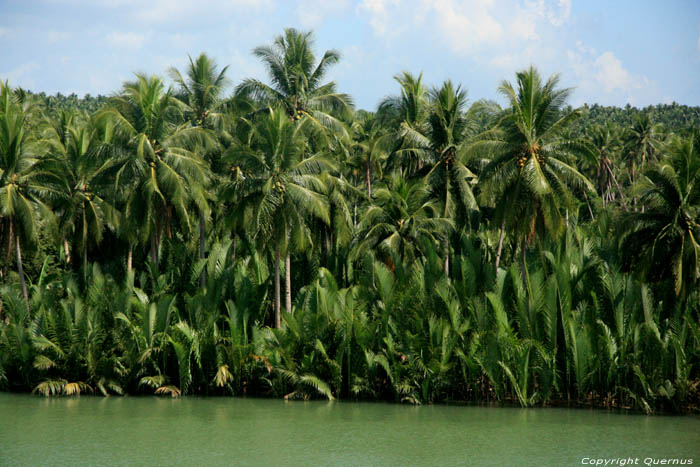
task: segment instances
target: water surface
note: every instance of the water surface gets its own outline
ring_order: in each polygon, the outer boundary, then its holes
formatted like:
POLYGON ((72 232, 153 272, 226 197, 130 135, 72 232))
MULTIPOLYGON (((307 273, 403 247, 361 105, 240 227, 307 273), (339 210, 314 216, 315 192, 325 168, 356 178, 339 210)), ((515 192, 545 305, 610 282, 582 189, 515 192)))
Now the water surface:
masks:
POLYGON ((312 464, 335 465, 582 465, 583 458, 639 458, 638 465, 644 465, 645 458, 694 459, 693 465, 700 465, 700 416, 645 416, 576 409, 530 409, 451 406, 411 406, 374 403, 324 402, 287 402, 278 400, 224 398, 192 398, 170 399, 150 397, 99 398, 91 397, 47 399, 28 395, 0 394, 0 465, 307 465, 312 464))

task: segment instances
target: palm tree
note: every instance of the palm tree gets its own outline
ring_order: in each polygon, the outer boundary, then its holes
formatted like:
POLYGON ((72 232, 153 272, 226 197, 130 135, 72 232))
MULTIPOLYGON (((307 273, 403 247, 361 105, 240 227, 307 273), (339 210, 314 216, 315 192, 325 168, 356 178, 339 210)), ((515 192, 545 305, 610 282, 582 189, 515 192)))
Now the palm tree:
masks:
POLYGON ((368 250, 377 250, 387 262, 393 261, 395 256, 406 264, 408 264, 423 254, 425 245, 430 244, 436 245, 447 235, 453 224, 449 219, 440 216, 438 203, 430 199, 430 193, 423 179, 408 181, 394 174, 387 182, 387 187, 378 189, 375 193, 375 204, 370 206, 365 213, 358 227, 360 233, 356 238, 356 247, 353 253, 353 258, 358 258, 368 250))
MULTIPOLYGON (((648 113, 642 113, 641 115, 637 115, 632 126, 627 131, 625 139, 625 145, 626 155, 631 164, 630 177, 631 183, 634 184, 636 180, 637 168, 643 171, 648 160, 652 158, 654 154, 654 149, 659 143, 658 137, 661 129, 661 125, 652 123, 652 116, 648 113)), ((637 197, 632 200, 636 211, 637 197)))
POLYGON ((275 297, 275 325, 278 329, 281 324, 280 278, 279 263, 281 254, 285 253, 286 308, 291 313, 291 286, 290 253, 291 242, 301 245, 310 242, 310 233, 306 223, 309 218, 317 218, 329 224, 329 209, 327 199, 320 194, 324 191, 324 185, 318 174, 332 167, 328 161, 317 153, 306 158, 307 145, 305 132, 311 123, 309 119, 304 119, 297 123, 290 121, 285 111, 279 108, 270 110, 256 121, 250 123, 251 129, 248 142, 231 148, 225 155, 226 159, 241 170, 243 176, 233 182, 223 194, 225 198, 236 199, 240 207, 249 213, 251 229, 262 243, 274 243, 275 297))
POLYGON ((208 145, 208 135, 203 129, 182 122, 184 105, 174 97, 171 90, 166 90, 163 81, 159 77, 136 74, 137 81, 125 83, 121 94, 112 99, 109 107, 100 113, 98 120, 109 120, 122 135, 125 155, 118 161, 114 184, 126 196, 126 206, 124 214, 130 245, 130 253, 137 238, 143 241, 150 238, 151 248, 151 260, 157 265, 161 236, 164 231, 171 237, 173 221, 177 220, 186 232, 192 230, 187 207, 192 201, 200 211, 208 209, 203 189, 208 179, 206 163, 195 153, 195 148, 208 145))
POLYGON ((675 138, 665 149, 666 153, 658 165, 647 170, 634 189, 646 208, 644 212, 629 213, 625 224, 631 227, 629 233, 623 237, 622 248, 632 261, 636 261, 645 277, 651 280, 673 277, 676 295, 683 299, 700 279, 700 177, 700 132, 696 132, 686 139, 675 138))
MULTIPOLYGON (((228 68, 227 66, 217 72, 216 62, 202 52, 194 62, 190 56, 186 79, 176 68, 170 68, 170 74, 175 81, 179 85, 182 96, 181 100, 187 104, 185 115, 195 126, 207 129, 213 129, 221 124, 223 114, 219 111, 224 101, 221 98, 223 91, 229 82, 225 75, 228 68)), ((208 203, 206 203, 206 194, 202 192, 201 197, 205 200, 206 210, 199 209, 199 221, 200 259, 204 259, 206 255, 205 248, 205 230, 206 218, 209 214, 208 203)), ((206 280, 206 270, 203 268, 200 281, 202 288, 206 280)))
POLYGON ((431 144, 427 138, 428 128, 427 120, 429 113, 428 91, 422 83, 422 73, 417 77, 408 72, 404 72, 394 77, 401 87, 401 96, 389 96, 380 102, 377 112, 377 118, 382 124, 390 129, 394 139, 394 148, 387 161, 390 168, 398 171, 404 175, 409 175, 420 169, 430 156, 423 149, 431 144))
POLYGON ((27 305, 29 299, 22 260, 21 241, 32 243, 37 240, 37 228, 40 222, 39 211, 43 214, 44 220, 50 220, 51 214, 49 209, 40 199, 48 195, 56 196, 57 192, 47 181, 47 177, 55 178, 49 173, 39 169, 40 160, 31 149, 32 137, 28 130, 29 101, 17 99, 8 83, 0 84, 0 219, 4 236, 8 244, 7 258, 9 258, 11 250, 15 249, 18 272, 23 294, 27 305))
POLYGON ((228 67, 227 65, 217 72, 217 63, 205 53, 201 53, 194 62, 190 56, 186 78, 175 68, 169 69, 169 74, 179 86, 181 95, 180 100, 186 104, 185 117, 193 122, 194 126, 214 129, 223 117, 221 112, 222 100, 222 93, 229 84, 226 74, 228 67))
POLYGON ((349 95, 337 92, 335 82, 322 83, 329 67, 339 61, 341 55, 335 50, 326 51, 321 59, 317 62, 313 50, 313 38, 311 32, 301 32, 288 27, 284 33, 276 38, 271 46, 260 46, 253 49, 253 54, 264 62, 271 81, 269 85, 252 78, 246 79, 236 87, 236 95, 251 96, 265 106, 281 106, 291 120, 299 120, 303 114, 308 116, 317 126, 346 133, 344 126, 334 115, 348 115, 353 102, 349 95))
MULTIPOLYGON (((433 154, 432 161, 432 167, 427 177, 429 182, 433 187, 433 192, 443 200, 443 217, 455 220, 458 209, 463 213, 470 209, 478 209, 470 183, 475 180, 476 176, 466 165, 468 155, 465 151, 462 144, 465 140, 469 122, 464 112, 467 101, 467 93, 459 86, 455 87, 449 79, 439 88, 435 88, 430 91, 431 112, 428 118, 429 129, 428 136, 433 154)), ((445 236, 445 252, 444 265, 445 275, 449 274, 449 236, 445 236)))
POLYGON ((653 123, 652 116, 648 113, 642 113, 636 117, 632 126, 627 130, 626 141, 626 149, 632 163, 631 174, 632 183, 635 181, 635 171, 638 165, 644 171, 646 162, 653 157, 655 147, 659 144, 658 136, 661 130, 661 125, 653 123))
POLYGON ((352 126, 354 141, 351 147, 351 159, 348 164, 363 170, 368 197, 371 198, 372 194, 372 183, 373 175, 376 174, 381 178, 382 166, 388 155, 388 151, 391 144, 391 135, 384 130, 374 114, 365 113, 361 115, 359 119, 353 121, 352 126))
POLYGON ((598 191, 604 206, 615 199, 615 194, 613 190, 613 182, 618 189, 618 193, 622 198, 624 195, 615 175, 613 165, 613 158, 619 148, 619 140, 618 129, 615 125, 608 122, 606 125, 595 125, 590 128, 587 135, 587 142, 584 160, 590 164, 596 172, 596 176, 598 183, 598 191))
POLYGON ((59 215, 59 229, 62 233, 67 262, 71 262, 67 239, 70 235, 75 237, 74 245, 82 257, 84 269, 86 273, 89 243, 96 246, 101 242, 104 229, 113 219, 114 209, 112 205, 105 197, 109 183, 105 176, 113 161, 107 157, 111 135, 108 129, 95 127, 94 122, 70 112, 63 111, 58 120, 50 122, 42 141, 50 147, 48 165, 54 166, 54 171, 61 173, 63 194, 55 208, 59 215))
POLYGON ((521 252, 524 262, 526 241, 533 240, 546 231, 555 235, 562 231, 563 223, 560 207, 573 208, 573 198, 568 185, 583 186, 590 190, 595 190, 588 180, 578 172, 573 164, 575 148, 568 139, 561 136, 568 124, 580 116, 580 111, 563 112, 563 107, 570 93, 570 89, 558 89, 559 75, 553 75, 543 84, 540 75, 534 67, 516 73, 517 90, 509 83, 504 81, 498 89, 509 101, 510 108, 505 110, 496 130, 487 134, 477 145, 485 146, 490 151, 492 159, 481 175, 486 193, 496 196, 496 220, 501 223, 496 262, 498 268, 506 226, 510 227, 521 244, 521 252))

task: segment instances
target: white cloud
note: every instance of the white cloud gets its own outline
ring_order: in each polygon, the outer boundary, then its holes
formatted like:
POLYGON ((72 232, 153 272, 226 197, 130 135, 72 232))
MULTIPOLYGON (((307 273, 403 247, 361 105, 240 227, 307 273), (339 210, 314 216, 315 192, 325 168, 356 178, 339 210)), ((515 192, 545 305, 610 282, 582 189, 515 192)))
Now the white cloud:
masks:
POLYGON ((621 62, 612 52, 606 51, 595 60, 594 65, 596 71, 595 78, 600 86, 607 92, 612 92, 617 90, 624 91, 628 91, 643 88, 649 84, 649 80, 644 76, 635 76, 623 67, 621 62))
POLYGON ((541 36, 536 32, 537 28, 537 22, 532 20, 533 18, 525 14, 517 16, 510 25, 509 30, 516 36, 526 40, 538 40, 541 36))
POLYGON ((536 12, 540 16, 547 19, 549 23, 555 26, 561 26, 568 21, 571 11, 571 0, 536 0, 526 2, 526 7, 532 11, 536 12))
POLYGON ((587 47, 580 41, 576 42, 576 51, 568 49, 567 54, 569 64, 576 78, 577 95, 594 96, 599 103, 621 105, 628 103, 633 104, 643 101, 648 102, 652 96, 657 94, 656 83, 649 80, 646 75, 633 73, 625 67, 620 59, 613 52, 608 51, 598 54, 595 49, 587 47))
POLYGON ((387 24, 389 17, 387 10, 393 7, 398 7, 402 0, 363 0, 357 7, 358 11, 362 11, 367 12, 370 16, 370 24, 375 34, 382 37, 387 31, 387 24))
POLYGON ((4 27, 0 27, 0 37, 3 37, 9 34, 10 31, 9 28, 4 27))
POLYGON ((528 47, 530 43, 542 41, 553 34, 567 22, 570 16, 571 8, 571 0, 516 0, 506 3, 494 0, 423 0, 410 2, 410 9, 399 0, 363 0, 358 6, 358 12, 366 16, 376 36, 387 38, 401 34, 415 35, 418 30, 425 35, 426 41, 440 42, 449 49, 462 55, 486 51, 491 57, 495 54, 520 54, 520 48, 528 47))
POLYGON ((131 32, 114 32, 107 35, 107 39, 108 43, 115 47, 128 48, 140 48, 143 44, 146 38, 144 34, 135 33, 131 32))
POLYGON ((556 12, 551 12, 548 14, 548 18, 552 24, 556 26, 560 26, 567 22, 570 16, 571 12, 571 0, 558 0, 558 7, 556 12))
POLYGON ((347 11, 351 5, 350 0, 337 0, 333 1, 323 0, 302 0, 297 3, 295 10, 296 16, 302 27, 307 28, 314 28, 318 26, 328 17, 341 15, 347 11))
POLYGON ((471 0, 467 1, 449 0, 423 0, 425 4, 435 13, 442 39, 456 51, 461 52, 471 51, 479 45, 493 43, 499 40, 503 33, 503 28, 499 21, 495 18, 490 10, 493 3, 491 0, 471 0))

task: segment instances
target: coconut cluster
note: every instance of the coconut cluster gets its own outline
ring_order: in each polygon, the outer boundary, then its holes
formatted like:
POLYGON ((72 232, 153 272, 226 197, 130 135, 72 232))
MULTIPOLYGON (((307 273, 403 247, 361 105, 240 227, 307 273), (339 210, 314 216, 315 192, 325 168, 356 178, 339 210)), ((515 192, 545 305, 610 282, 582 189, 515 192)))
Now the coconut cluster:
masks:
POLYGON ((540 154, 540 147, 538 143, 533 143, 532 147, 526 146, 521 154, 517 160, 517 163, 520 169, 524 167, 530 157, 535 157, 540 166, 546 162, 546 158, 540 154))

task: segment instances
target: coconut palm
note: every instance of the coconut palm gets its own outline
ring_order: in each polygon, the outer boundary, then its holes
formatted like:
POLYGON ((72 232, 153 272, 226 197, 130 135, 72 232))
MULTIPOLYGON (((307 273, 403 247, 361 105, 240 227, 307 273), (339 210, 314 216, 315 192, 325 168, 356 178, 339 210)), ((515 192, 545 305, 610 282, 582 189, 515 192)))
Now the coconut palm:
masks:
POLYGON ((364 175, 368 198, 372 197, 372 180, 376 174, 381 178, 382 170, 382 166, 388 156, 388 152, 391 146, 391 135, 382 127, 375 114, 365 113, 359 115, 359 118, 352 123, 353 137, 353 143, 351 147, 351 157, 348 164, 360 170, 364 175))
POLYGON ((49 172, 40 170, 40 160, 32 149, 32 136, 28 130, 29 101, 19 101, 7 83, 0 84, 0 218, 3 235, 7 245, 7 258, 9 259, 11 250, 15 249, 18 272, 23 294, 28 307, 28 294, 22 259, 22 242, 32 243, 36 241, 40 222, 39 213, 41 212, 45 221, 51 219, 51 212, 41 199, 50 195, 54 197, 59 193, 47 181, 47 177, 56 178, 49 172))
POLYGON ((564 224, 560 208, 574 209, 574 199, 569 186, 581 186, 594 191, 591 183, 574 167, 575 149, 570 140, 560 137, 568 124, 580 116, 580 110, 564 112, 563 107, 570 93, 570 89, 558 89, 559 75, 553 75, 544 83, 534 66, 526 70, 516 73, 516 89, 511 83, 503 81, 498 91, 509 100, 510 108, 505 111, 496 130, 479 143, 489 149, 492 159, 481 175, 485 192, 494 195, 496 199, 496 221, 500 223, 500 232, 496 263, 499 264, 502 244, 507 225, 521 244, 521 252, 524 261, 526 241, 535 239, 546 231, 555 236, 561 232, 564 224))
POLYGON ((276 328, 281 326, 280 277, 279 262, 281 254, 285 253, 286 308, 291 313, 291 290, 290 251, 291 243, 308 244, 311 236, 306 221, 311 218, 317 218, 329 224, 329 209, 327 199, 320 194, 324 191, 324 185, 319 175, 322 170, 332 168, 331 164, 319 153, 306 157, 307 144, 305 132, 311 123, 307 118, 298 123, 291 122, 284 109, 271 109, 252 124, 248 143, 239 145, 228 150, 224 157, 242 171, 243 176, 233 182, 223 194, 224 198, 236 199, 240 207, 249 213, 251 229, 257 239, 264 244, 274 244, 275 296, 274 307, 276 328))
MULTIPOLYGON (((221 98, 223 91, 229 82, 225 75, 228 68, 228 65, 217 72, 216 62, 202 52, 194 62, 190 56, 186 78, 175 68, 170 68, 170 74, 179 86, 182 99, 187 105, 185 112, 185 118, 189 119, 194 126, 209 129, 213 129, 221 126, 223 114, 220 110, 224 101, 221 98)), ((205 210, 200 210, 199 219, 200 259, 204 259, 206 255, 205 250, 205 226, 209 211, 206 192, 199 195, 205 200, 205 210)), ((202 287, 206 280, 206 272, 203 268, 200 280, 202 287)))
MULTIPOLYGON (((323 195, 328 199, 330 224, 326 225, 321 220, 317 220, 317 225, 314 229, 318 235, 314 239, 319 239, 322 246, 323 262, 324 266, 332 270, 331 266, 340 268, 346 263, 343 259, 343 254, 347 253, 347 247, 351 244, 355 231, 357 206, 365 199, 364 192, 354 186, 341 174, 336 174, 326 171, 320 175, 324 188, 323 195)), ((341 271, 334 270, 339 276, 341 271)))
POLYGON ((606 125, 595 125, 589 129, 586 136, 587 142, 584 161, 588 163, 595 171, 598 187, 598 193, 602 200, 603 206, 615 199, 615 193, 613 188, 613 184, 617 187, 619 196, 623 198, 624 194, 619 184, 614 171, 613 163, 613 159, 618 150, 620 145, 618 129, 615 125, 608 122, 606 125))
POLYGON ((450 220, 440 216, 439 204, 430 199, 430 193, 423 179, 408 181, 395 175, 388 179, 386 187, 378 189, 375 193, 375 204, 370 206, 365 213, 358 227, 360 233, 356 238, 356 247, 352 257, 359 258, 367 251, 376 250, 384 260, 390 263, 396 258, 407 264, 421 256, 425 245, 442 241, 453 225, 450 220))
POLYGON ((321 59, 317 62, 313 50, 313 36, 311 32, 302 32, 292 28, 286 28, 283 35, 277 36, 271 46, 260 46, 253 49, 253 54, 264 62, 270 79, 269 85, 253 78, 246 79, 236 87, 236 95, 251 96, 265 106, 282 106, 289 118, 298 120, 303 116, 307 116, 320 127, 346 133, 345 127, 337 116, 348 114, 352 106, 352 100, 349 95, 337 92, 335 82, 323 83, 328 68, 339 61, 341 55, 335 50, 326 51, 321 59))
POLYGON ((394 147, 388 159, 387 163, 390 168, 405 175, 409 175, 420 169, 429 157, 429 153, 424 150, 430 143, 427 137, 428 129, 427 120, 429 112, 428 91, 422 82, 422 73, 417 77, 408 72, 404 72, 394 77, 401 87, 401 96, 389 96, 380 102, 377 112, 377 118, 385 126, 389 128, 394 139, 394 147))
POLYGON ((99 128, 87 117, 68 112, 62 112, 58 120, 52 122, 44 133, 42 141, 50 147, 48 165, 53 166, 54 170, 61 173, 63 195, 55 207, 59 220, 59 229, 62 235, 67 262, 70 262, 70 251, 68 247, 68 237, 74 237, 73 246, 82 257, 84 270, 86 270, 88 257, 88 247, 100 245, 105 227, 114 221, 114 209, 107 197, 109 181, 105 174, 113 163, 113 159, 108 158, 111 134, 110 128, 99 128))
POLYGON ((97 120, 110 121, 122 136, 125 154, 118 162, 114 185, 126 196, 125 221, 125 231, 132 249, 135 241, 150 239, 152 262, 158 264, 158 251, 163 231, 171 238, 173 222, 177 221, 185 232, 192 230, 188 208, 191 202, 206 213, 207 205, 203 189, 208 179, 205 161, 195 152, 197 148, 208 144, 208 134, 202 129, 183 121, 183 105, 157 76, 148 76, 137 74, 136 81, 125 83, 121 93, 112 99, 109 107, 101 112, 97 120))
MULTIPOLYGON (((647 162, 652 159, 655 153, 655 148, 659 143, 659 136, 661 129, 661 125, 653 123, 652 116, 648 113, 642 113, 636 117, 631 127, 627 129, 625 137, 625 155, 630 164, 630 181, 633 185, 636 181, 638 171, 643 171, 647 162)), ((637 209, 637 198, 633 197, 633 202, 635 210, 637 209)))
MULTIPOLYGON (((432 153, 432 167, 427 177, 434 194, 440 197, 443 203, 443 217, 455 220, 458 211, 464 213, 469 209, 479 209, 470 185, 477 177, 466 165, 469 156, 462 143, 465 141, 469 122, 464 112, 467 101, 466 92, 448 80, 439 88, 435 88, 430 91, 431 111, 428 120, 429 129, 428 136, 432 153)), ((449 274, 449 236, 445 236, 444 274, 449 274)))
POLYGON ((631 163, 631 178, 633 183, 635 180, 635 172, 638 166, 642 170, 644 170, 646 162, 653 158, 655 148, 660 142, 658 138, 660 136, 661 126, 653 123, 652 116, 648 113, 642 113, 636 117, 632 126, 628 128, 625 140, 626 149, 631 163))
POLYGON ((684 298, 700 278, 700 184, 700 133, 696 131, 692 136, 682 139, 676 139, 669 144, 660 163, 646 171, 634 189, 646 208, 644 212, 630 213, 626 220, 630 230, 624 237, 621 247, 632 261, 637 261, 643 274, 649 279, 674 278, 676 296, 684 298))
POLYGON ((219 111, 222 104, 222 93, 229 84, 226 74, 228 66, 224 67, 218 72, 216 62, 203 52, 194 61, 190 56, 185 78, 176 68, 169 69, 169 74, 179 86, 181 95, 181 100, 186 104, 185 117, 194 122, 195 126, 214 128, 223 116, 219 111))

